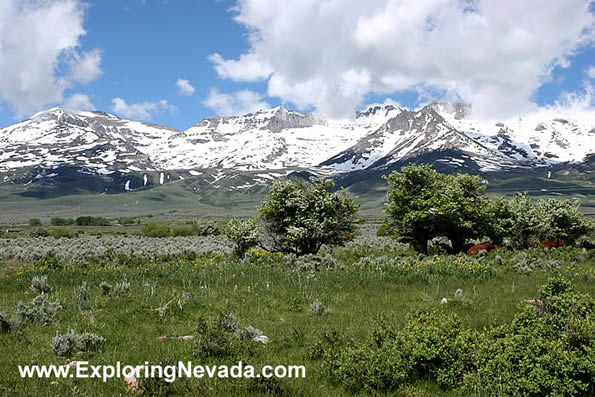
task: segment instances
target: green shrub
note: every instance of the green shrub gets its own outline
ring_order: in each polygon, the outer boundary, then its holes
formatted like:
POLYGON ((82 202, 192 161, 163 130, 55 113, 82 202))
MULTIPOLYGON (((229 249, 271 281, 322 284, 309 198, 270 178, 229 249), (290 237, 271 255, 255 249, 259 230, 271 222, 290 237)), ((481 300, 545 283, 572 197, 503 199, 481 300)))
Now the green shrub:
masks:
POLYGON ((334 187, 334 182, 330 180, 311 178, 310 182, 281 181, 275 181, 272 190, 258 210, 263 224, 263 232, 264 242, 273 251, 302 255, 317 253, 323 245, 344 245, 347 238, 355 233, 356 227, 356 221, 355 214, 358 208, 353 197, 344 191, 330 192, 334 187))
POLYGON ((236 219, 230 219, 227 223, 224 229, 224 234, 235 244, 234 249, 234 254, 239 257, 243 257, 244 255, 249 249, 254 247, 258 244, 260 235, 258 223, 256 219, 248 219, 244 220, 236 219))
POLYGON ((195 235, 202 236, 217 236, 221 234, 221 230, 219 228, 215 223, 209 222, 193 222, 192 226, 195 235))
POLYGON ((595 377, 595 358, 592 353, 595 332, 594 301, 591 296, 574 292, 569 283, 560 279, 552 279, 541 290, 543 302, 535 307, 527 307, 516 315, 511 324, 497 329, 490 333, 478 351, 475 365, 476 371, 465 375, 464 388, 469 391, 488 393, 494 389, 505 395, 591 395, 595 390, 592 381, 595 377))
POLYGON ((75 289, 75 294, 77 298, 79 308, 82 310, 89 310, 91 307, 91 302, 89 297, 89 293, 87 281, 83 281, 81 285, 75 289))
POLYGON ((253 349, 250 342, 241 338, 241 329, 232 313, 220 313, 215 320, 208 321, 202 317, 198 319, 197 330, 197 340, 195 353, 199 358, 204 359, 212 358, 217 359, 232 359, 239 358, 246 359, 253 355, 253 349))
POLYGON ((137 223, 137 221, 135 218, 127 217, 120 217, 122 218, 118 218, 118 224, 125 225, 129 225, 137 223))
POLYGON ((48 282, 48 278, 46 274, 42 276, 35 276, 33 277, 30 289, 35 293, 40 294, 46 294, 50 292, 52 288, 51 287, 48 282))
POLYGON ((348 390, 355 392, 394 391, 404 384, 412 383, 419 379, 431 378, 444 388, 454 388, 462 381, 465 373, 474 368, 473 356, 477 343, 477 337, 473 332, 462 329, 460 321, 456 315, 449 315, 433 310, 419 312, 409 316, 406 327, 401 330, 394 330, 381 320, 372 332, 373 338, 366 344, 344 347, 326 356, 323 366, 333 382, 347 384, 348 390))
POLYGON ((190 226, 178 226, 171 229, 171 236, 176 237, 192 236, 196 234, 195 230, 190 226))
POLYGON ((170 236, 170 230, 169 226, 157 223, 158 222, 150 222, 143 226, 141 230, 141 235, 147 237, 152 237, 161 238, 170 236))
POLYGON ((39 237, 49 237, 50 235, 50 234, 47 230, 39 228, 39 229, 32 230, 29 234, 29 236, 34 238, 39 237))
POLYGON ((99 352, 105 341, 105 339, 93 333, 88 333, 76 334, 73 329, 69 329, 65 334, 56 333, 56 335, 52 340, 50 345, 52 349, 57 355, 66 357, 71 356, 75 353, 79 352, 88 353, 99 352))
POLYGON ((19 319, 18 323, 37 322, 41 324, 46 325, 53 321, 54 314, 63 308, 59 301, 51 302, 47 301, 46 295, 38 295, 28 304, 21 302, 17 302, 16 314, 15 316, 19 319))
POLYGON ((100 217, 85 216, 81 216, 81 217, 76 218, 75 223, 78 226, 108 226, 111 224, 110 221, 104 218, 100 217))
POLYGON ((74 225, 75 221, 74 219, 68 218, 67 218, 54 217, 50 219, 50 224, 53 226, 63 226, 74 225))
POLYGON ((41 226, 42 224, 41 220, 37 218, 30 218, 28 222, 29 226, 33 226, 33 227, 37 226, 41 226))
POLYGON ((71 238, 75 237, 75 234, 66 229, 62 228, 55 228, 50 231, 49 235, 52 237, 57 239, 62 238, 71 238))
POLYGON ((126 281, 116 283, 113 290, 115 294, 119 296, 128 294, 130 289, 130 282, 126 281))
POLYGON ((546 227, 540 230, 539 236, 541 240, 560 238, 568 245, 572 245, 581 237, 590 233, 593 229, 593 222, 581 213, 579 204, 570 201, 547 198, 537 202, 536 207, 541 214, 546 227))
POLYGON ((11 331, 11 325, 5 313, 1 313, 0 311, 0 333, 7 333, 11 331))
MULTIPOLYGON (((595 358, 593 354, 595 327, 595 302, 591 296, 575 292, 569 282, 560 278, 552 278, 540 290, 541 298, 533 305, 527 305, 518 312, 511 323, 482 333, 462 327, 458 316, 434 310, 422 311, 410 315, 404 328, 396 329, 385 321, 378 321, 368 341, 357 343, 331 343, 324 337, 309 349, 311 358, 322 358, 322 367, 333 383, 341 384, 351 392, 381 393, 395 391, 403 386, 415 384, 422 380, 432 380, 446 390, 457 389, 461 394, 490 395, 497 391, 499 395, 592 395, 595 389, 592 379, 595 379, 595 358)), ((340 341, 346 338, 333 338, 340 341)))

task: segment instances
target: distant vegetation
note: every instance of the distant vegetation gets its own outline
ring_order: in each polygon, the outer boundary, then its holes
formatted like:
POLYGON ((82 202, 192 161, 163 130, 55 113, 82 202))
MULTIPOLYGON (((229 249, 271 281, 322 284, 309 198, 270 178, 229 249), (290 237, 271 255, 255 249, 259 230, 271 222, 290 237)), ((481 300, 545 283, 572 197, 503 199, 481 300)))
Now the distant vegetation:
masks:
POLYGON ((62 226, 73 225, 75 224, 75 220, 71 218, 54 217, 50 219, 50 225, 55 226, 62 226))
POLYGON ((162 238, 167 237, 207 236, 216 236, 221 234, 219 228, 216 224, 208 222, 195 222, 184 225, 179 225, 171 227, 169 225, 157 222, 149 222, 141 228, 140 235, 147 237, 158 237, 162 238))
POLYGON ((30 218, 28 222, 29 226, 41 226, 42 224, 41 220, 37 218, 30 218))
POLYGON ((108 226, 111 224, 109 220, 101 217, 83 216, 76 218, 75 223, 78 226, 108 226))

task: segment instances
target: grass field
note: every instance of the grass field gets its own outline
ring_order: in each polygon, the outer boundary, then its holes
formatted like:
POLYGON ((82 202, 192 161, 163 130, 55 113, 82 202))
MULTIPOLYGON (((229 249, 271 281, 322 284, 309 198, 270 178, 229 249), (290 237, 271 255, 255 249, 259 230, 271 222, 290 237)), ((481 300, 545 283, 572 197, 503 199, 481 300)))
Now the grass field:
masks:
MULTIPOLYGON (((324 252, 321 257, 302 260, 292 264, 292 259, 262 251, 251 251, 242 262, 227 255, 184 255, 156 258, 108 256, 76 264, 49 260, 27 262, 4 259, 0 268, 0 311, 8 318, 15 313, 17 301, 30 302, 36 294, 30 289, 33 276, 47 275, 51 290, 47 295, 48 301, 59 300, 63 307, 46 326, 34 321, 0 335, 0 395, 128 395, 123 379, 111 379, 105 383, 96 379, 20 379, 17 364, 66 364, 74 360, 89 361, 92 365, 120 362, 128 364, 167 363, 192 360, 195 364, 235 363, 240 360, 255 366, 288 364, 305 365, 306 379, 283 379, 265 382, 245 379, 180 379, 169 385, 149 385, 164 395, 256 395, 266 393, 273 395, 349 395, 342 385, 331 382, 320 359, 313 358, 312 349, 327 335, 334 333, 353 344, 369 340, 376 318, 382 315, 393 327, 402 328, 408 315, 420 309, 434 309, 444 313, 458 315, 464 328, 483 333, 510 322, 523 305, 523 300, 538 298, 538 289, 554 273, 559 273, 571 280, 578 291, 595 295, 595 266, 593 254, 580 249, 528 250, 524 255, 535 256, 534 267, 528 270, 514 266, 522 254, 502 251, 481 258, 444 256, 421 258, 402 246, 373 247, 367 245, 324 252), (232 333, 215 358, 205 353, 204 330, 200 331, 200 319, 215 325, 219 315, 233 313, 240 328, 251 326, 258 329, 272 341, 267 344, 235 338, 232 333), (99 352, 57 356, 50 345, 57 332, 64 334, 68 329, 94 333, 106 339, 99 352), (100 284, 105 281, 113 286, 128 281, 129 292, 104 294, 100 284), (192 335, 192 340, 157 339, 161 336, 181 336, 192 335), (81 299, 80 285, 88 282, 88 299, 81 299), (455 299, 456 289, 462 289, 462 295, 455 299), (555 263, 550 269, 541 265, 555 263), (450 303, 440 304, 445 297, 450 303)), ((460 393, 439 387, 433 380, 420 378, 402 386, 400 393, 410 395, 454 395, 460 393)))
MULTIPOLYGON (((306 369, 306 379, 179 379, 170 384, 161 380, 140 383, 147 395, 331 395, 471 395, 467 380, 479 375, 479 354, 504 340, 504 350, 538 344, 519 354, 532 369, 514 367, 515 360, 501 355, 503 369, 512 360, 514 369, 529 371, 520 390, 541 394, 536 383, 555 373, 550 383, 562 382, 569 387, 563 394, 577 394, 573 384, 563 372, 586 374, 582 395, 595 394, 592 348, 594 340, 595 251, 569 247, 553 250, 498 251, 476 257, 443 255, 434 247, 429 256, 418 255, 408 247, 376 234, 386 193, 380 188, 359 193, 360 234, 343 248, 325 249, 318 255, 302 257, 252 250, 241 260, 232 256, 232 244, 222 235, 176 237, 175 230, 185 230, 201 224, 220 226, 227 218, 254 216, 263 195, 216 191, 211 194, 195 194, 180 183, 172 183, 147 190, 110 195, 75 194, 43 199, 21 196, 16 186, 0 185, 0 281, 0 395, 135 395, 122 379, 22 379, 16 366, 27 364, 65 365, 74 361, 87 361, 92 365, 121 363, 125 365, 164 364, 191 361, 196 365, 235 364, 239 361, 260 368, 265 365, 303 365, 306 369), (561 337, 553 319, 554 336, 538 331, 510 335, 519 324, 531 324, 526 316, 544 315, 523 301, 541 298, 540 290, 554 275, 570 281, 577 292, 586 294, 587 298, 564 297, 570 325, 564 323, 561 337), (73 218, 92 215, 109 217, 110 226, 49 226, 51 217, 73 218), (97 334, 95 348, 59 344, 69 331, 97 334), (170 229, 169 238, 142 237, 145 226, 153 222, 170 229), (472 363, 431 356, 437 351, 454 356, 468 350, 472 363), (439 368, 455 368, 459 375, 446 383, 439 368), (440 343, 458 340, 460 334, 465 343, 448 347, 435 347, 440 343), (41 298, 39 284, 46 275, 48 286, 41 298), (271 340, 266 345, 253 338, 261 333, 271 340), (119 225, 119 217, 134 218, 131 225, 119 225), (574 306, 587 310, 587 315, 573 316, 574 306), (43 225, 28 226, 29 218, 41 218, 43 225), (450 324, 457 328, 455 333, 439 328, 450 324), (537 350, 537 363, 529 356, 537 350)), ((509 195, 525 190, 534 198, 552 196, 576 200, 587 215, 594 215, 595 197, 587 179, 552 180, 521 177, 490 181, 487 193, 509 195)), ((514 389, 498 389, 501 395, 516 395, 514 389)))

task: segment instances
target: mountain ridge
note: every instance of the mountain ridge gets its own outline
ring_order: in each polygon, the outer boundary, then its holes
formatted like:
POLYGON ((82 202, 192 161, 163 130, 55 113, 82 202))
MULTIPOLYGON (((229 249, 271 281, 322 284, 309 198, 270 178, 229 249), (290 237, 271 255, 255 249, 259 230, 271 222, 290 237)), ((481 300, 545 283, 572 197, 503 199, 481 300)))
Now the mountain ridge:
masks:
MULTIPOLYGON (((258 175, 288 175, 295 170, 307 170, 324 175, 337 175, 366 172, 376 173, 425 158, 447 169, 478 172, 496 172, 537 167, 550 167, 567 163, 580 163, 595 153, 595 129, 590 120, 576 120, 559 115, 543 119, 532 116, 500 122, 486 122, 472 118, 471 106, 459 103, 433 102, 417 110, 391 105, 376 105, 356 114, 352 120, 332 120, 309 113, 300 113, 280 106, 238 116, 205 118, 184 131, 165 126, 123 119, 115 115, 99 111, 73 112, 57 107, 36 114, 30 118, 0 130, 0 171, 5 182, 21 178, 25 169, 37 169, 31 174, 32 181, 56 177, 51 170, 67 166, 103 177, 107 175, 137 175, 137 179, 117 178, 118 184, 131 179, 136 185, 144 179, 143 187, 158 183, 148 179, 147 174, 158 175, 159 183, 164 183, 164 171, 179 171, 171 174, 177 179, 192 176, 202 169, 216 181, 219 170, 252 173, 259 184, 266 178, 258 175)), ((244 181, 242 186, 247 187, 250 182, 244 181)))

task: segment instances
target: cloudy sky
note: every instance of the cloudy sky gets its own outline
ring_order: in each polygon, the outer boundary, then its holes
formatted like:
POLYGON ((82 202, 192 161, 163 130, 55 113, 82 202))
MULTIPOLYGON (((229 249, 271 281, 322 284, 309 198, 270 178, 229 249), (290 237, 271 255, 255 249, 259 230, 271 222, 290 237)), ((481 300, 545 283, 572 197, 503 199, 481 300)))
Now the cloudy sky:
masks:
POLYGON ((592 85, 595 81, 595 2, 589 0, 126 0, 0 0, 0 128, 57 104, 73 110, 98 109, 133 119, 187 128, 207 116, 241 114, 280 104, 292 109, 320 112, 331 117, 348 117, 370 103, 396 102, 407 107, 418 107, 432 100, 458 100, 472 104, 475 116, 489 119, 506 118, 545 109, 593 111, 592 85))

